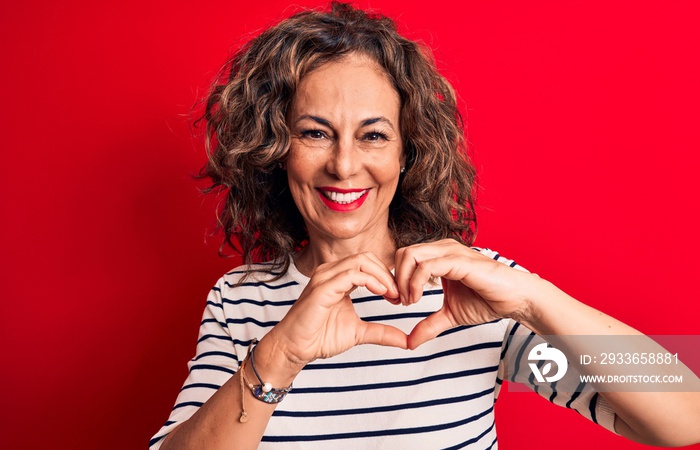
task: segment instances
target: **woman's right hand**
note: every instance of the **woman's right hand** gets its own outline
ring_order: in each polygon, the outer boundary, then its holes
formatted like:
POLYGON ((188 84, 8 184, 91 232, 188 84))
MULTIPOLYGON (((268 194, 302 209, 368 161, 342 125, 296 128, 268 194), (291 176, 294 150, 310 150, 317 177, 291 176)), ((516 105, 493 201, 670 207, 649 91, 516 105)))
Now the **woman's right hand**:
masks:
POLYGON ((320 358, 328 358, 339 354, 359 344, 375 344, 403 348, 407 348, 407 335, 393 326, 376 323, 364 322, 356 313, 349 294, 357 287, 363 286, 373 293, 384 297, 390 302, 398 304, 398 290, 393 276, 387 267, 377 256, 368 252, 347 257, 338 261, 319 265, 314 272, 307 286, 284 318, 262 339, 277 352, 285 355, 288 363, 292 366, 298 366, 298 371, 310 362, 320 358))

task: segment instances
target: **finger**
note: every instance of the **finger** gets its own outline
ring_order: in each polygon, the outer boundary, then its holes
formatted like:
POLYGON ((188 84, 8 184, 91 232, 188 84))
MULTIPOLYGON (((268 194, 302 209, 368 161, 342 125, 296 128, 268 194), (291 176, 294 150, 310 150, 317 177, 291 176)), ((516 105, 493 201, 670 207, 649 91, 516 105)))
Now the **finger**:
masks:
POLYGON ((391 272, 388 266, 377 256, 372 252, 367 252, 363 254, 376 263, 382 270, 382 274, 387 276, 379 278, 388 288, 387 294, 383 295, 390 303, 397 304, 400 302, 399 299, 398 288, 396 284, 394 276, 391 272))
POLYGON ((431 265, 432 260, 425 261, 422 261, 416 265, 409 281, 409 292, 407 302, 408 304, 417 303, 421 298, 423 294, 423 288, 433 275, 431 269, 432 263, 431 265))
POLYGON ((360 286, 365 287, 374 294, 384 296, 388 291, 388 287, 374 276, 358 269, 347 269, 331 278, 318 285, 317 289, 319 288, 328 295, 326 295, 329 301, 334 304, 347 295, 356 287, 360 286))
POLYGON ((416 267, 419 262, 420 252, 422 244, 419 244, 399 249, 396 253, 395 258, 395 278, 401 303, 405 305, 409 305, 410 291, 410 281, 416 267))
POLYGON ((442 309, 425 318, 416 325, 407 338, 408 349, 413 350, 424 343, 435 338, 441 333, 450 329, 454 326, 452 322, 446 314, 443 309, 442 309))
POLYGON ((365 325, 359 340, 357 344, 372 344, 396 347, 406 349, 407 347, 407 337, 405 333, 398 329, 392 326, 377 323, 363 322, 365 325))
POLYGON ((418 302, 422 297, 425 284, 429 282, 432 277, 439 277, 455 271, 455 265, 459 263, 459 259, 449 255, 437 254, 433 252, 426 252, 427 248, 424 248, 422 253, 415 252, 407 253, 401 264, 400 273, 397 269, 397 282, 402 301, 406 305, 418 302))
POLYGON ((350 269, 355 269, 373 276, 383 284, 387 289, 386 296, 390 298, 398 298, 398 290, 393 275, 388 268, 377 256, 370 252, 350 256, 341 260, 324 270, 324 279, 332 278, 350 269))
MULTIPOLYGON (((422 297, 423 287, 428 280, 433 276, 441 276, 437 274, 429 274, 421 284, 416 280, 413 284, 414 273, 420 264, 427 260, 434 259, 463 254, 471 250, 453 239, 444 239, 439 241, 414 245, 397 250, 396 255, 396 273, 395 277, 399 292, 400 297, 403 304, 409 304, 417 302, 422 297)), ((424 279, 424 274, 420 276, 424 279)))
POLYGON ((462 281, 464 277, 469 273, 470 261, 462 255, 452 255, 446 255, 423 260, 416 268, 413 276, 418 279, 417 283, 420 281, 427 282, 430 277, 440 277, 455 281, 462 281))

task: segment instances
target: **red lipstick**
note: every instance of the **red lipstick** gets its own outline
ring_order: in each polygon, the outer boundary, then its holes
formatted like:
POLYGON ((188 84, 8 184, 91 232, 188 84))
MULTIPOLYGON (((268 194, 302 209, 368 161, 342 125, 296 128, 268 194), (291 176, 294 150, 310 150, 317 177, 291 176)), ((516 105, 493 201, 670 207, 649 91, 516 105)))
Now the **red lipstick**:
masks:
POLYGON ((317 191, 322 202, 330 209, 337 212, 349 212, 358 209, 368 197, 369 189, 344 189, 327 186, 317 188, 317 191), (340 194, 346 194, 364 192, 360 197, 353 201, 348 203, 339 203, 326 197, 325 192, 332 192, 340 194))

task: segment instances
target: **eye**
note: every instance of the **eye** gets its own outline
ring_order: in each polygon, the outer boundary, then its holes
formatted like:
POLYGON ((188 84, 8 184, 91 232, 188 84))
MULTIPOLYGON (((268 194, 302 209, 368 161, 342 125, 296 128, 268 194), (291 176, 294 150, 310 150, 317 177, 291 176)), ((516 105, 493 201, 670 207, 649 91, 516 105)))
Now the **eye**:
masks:
POLYGON ((317 129, 313 129, 309 130, 305 130, 301 131, 300 135, 305 138, 309 138, 315 140, 319 140, 327 138, 327 136, 325 132, 317 129))
POLYGON ((388 140, 388 139, 387 135, 379 131, 373 131, 366 133, 363 137, 364 140, 371 141, 384 141, 388 140))

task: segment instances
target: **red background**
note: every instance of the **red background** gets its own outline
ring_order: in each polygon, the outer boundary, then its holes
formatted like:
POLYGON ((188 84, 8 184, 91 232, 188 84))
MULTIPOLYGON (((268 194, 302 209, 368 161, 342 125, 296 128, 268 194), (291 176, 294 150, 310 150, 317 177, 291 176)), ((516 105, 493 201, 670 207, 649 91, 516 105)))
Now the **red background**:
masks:
MULTIPOLYGON (((186 374, 186 361, 192 356, 205 295, 216 279, 237 261, 217 259, 218 238, 204 238, 214 223, 211 202, 204 200, 192 178, 204 159, 201 143, 189 136, 187 113, 235 45, 295 9, 284 1, 248 2, 123 1, 116 3, 37 0, 4 4, 0 22, 0 128, 1 285, 2 398, 1 438, 4 448, 115 449, 142 448, 165 420, 186 374)), ((499 250, 579 298, 649 334, 697 334, 699 239, 697 233, 700 74, 698 10, 692 1, 483 2, 430 2, 428 7, 381 0, 362 2, 398 19, 401 31, 432 46, 439 65, 459 92, 468 120, 468 132, 480 177, 478 244, 499 250)), ((602 448, 640 448, 550 404, 533 394, 507 393, 497 403, 501 448, 602 448)), ((303 7, 323 3, 303 0, 303 7)))

